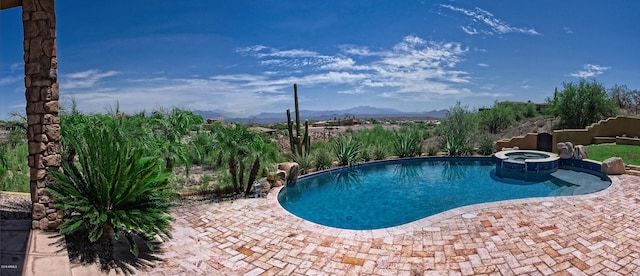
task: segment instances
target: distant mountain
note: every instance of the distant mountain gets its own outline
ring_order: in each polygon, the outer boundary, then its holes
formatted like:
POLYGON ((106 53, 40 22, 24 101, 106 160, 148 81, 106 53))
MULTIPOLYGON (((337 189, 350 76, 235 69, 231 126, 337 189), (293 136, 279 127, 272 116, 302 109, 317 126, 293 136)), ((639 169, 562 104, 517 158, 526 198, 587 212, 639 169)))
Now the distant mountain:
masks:
POLYGON ((224 116, 223 112, 219 111, 209 111, 193 110, 193 113, 201 116, 206 119, 211 118, 224 117, 224 116))
MULTIPOLYGON (((446 116, 447 110, 436 110, 421 112, 405 112, 390 108, 380 108, 368 106, 360 106, 342 110, 326 110, 322 111, 314 110, 300 110, 301 119, 318 120, 330 120, 336 118, 354 117, 362 119, 375 118, 428 118, 439 119, 446 116)), ((261 124, 265 124, 277 122, 286 122, 286 114, 284 110, 282 112, 272 113, 266 112, 244 118, 231 118, 225 117, 225 121, 238 122, 252 122, 261 124)), ((222 112, 216 111, 201 111, 197 110, 193 112, 200 115, 205 118, 224 117, 222 112)))

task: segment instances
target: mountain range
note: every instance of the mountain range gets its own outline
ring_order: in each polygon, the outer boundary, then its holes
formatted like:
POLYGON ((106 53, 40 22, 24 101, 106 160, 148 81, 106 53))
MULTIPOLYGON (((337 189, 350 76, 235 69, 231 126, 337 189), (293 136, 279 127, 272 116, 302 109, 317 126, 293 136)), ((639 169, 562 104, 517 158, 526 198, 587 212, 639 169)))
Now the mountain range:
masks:
MULTIPOLYGON (((317 120, 331 120, 335 118, 340 119, 354 116, 361 119, 376 118, 424 118, 439 119, 446 116, 447 110, 436 110, 421 112, 405 112, 390 108, 380 108, 368 106, 360 106, 342 110, 300 110, 300 115, 302 119, 317 120)), ((205 118, 210 118, 221 117, 230 122, 251 122, 261 124, 266 124, 286 121, 286 113, 284 109, 282 112, 265 112, 255 115, 243 118, 233 118, 224 116, 224 112, 216 111, 208 111, 194 110, 193 112, 205 118)), ((294 117, 293 110, 291 116, 294 117)))

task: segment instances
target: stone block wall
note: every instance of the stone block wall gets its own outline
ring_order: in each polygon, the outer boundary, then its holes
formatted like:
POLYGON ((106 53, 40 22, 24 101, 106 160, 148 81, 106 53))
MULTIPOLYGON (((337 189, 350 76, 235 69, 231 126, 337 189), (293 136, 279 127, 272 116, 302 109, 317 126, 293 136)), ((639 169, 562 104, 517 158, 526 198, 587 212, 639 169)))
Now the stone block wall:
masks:
POLYGON ((55 230, 62 221, 62 212, 53 207, 53 196, 45 190, 49 180, 47 176, 47 169, 51 168, 55 169, 59 168, 61 161, 59 103, 59 90, 57 78, 56 27, 54 0, 22 0, 22 14, 24 34, 25 91, 28 126, 27 136, 29 153, 28 162, 30 169, 30 184, 32 203, 32 229, 55 230))

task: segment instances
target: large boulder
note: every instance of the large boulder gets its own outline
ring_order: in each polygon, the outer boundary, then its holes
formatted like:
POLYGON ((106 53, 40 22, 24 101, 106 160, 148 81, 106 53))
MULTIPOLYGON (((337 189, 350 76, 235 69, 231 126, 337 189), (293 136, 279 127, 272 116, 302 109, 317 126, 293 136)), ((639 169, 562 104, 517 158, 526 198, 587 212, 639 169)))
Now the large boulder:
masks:
POLYGON ((277 170, 282 170, 286 172, 288 175, 288 173, 291 169, 294 166, 298 166, 298 163, 294 162, 283 162, 285 163, 280 163, 279 162, 277 170))
POLYGON ((558 154, 560 159, 569 159, 573 158, 574 152, 573 146, 571 142, 567 142, 565 143, 561 142, 557 144, 557 146, 558 154))
POLYGON ((574 159, 587 159, 588 157, 587 150, 585 146, 581 145, 576 145, 574 148, 574 159))
POLYGON ((601 168, 602 172, 608 175, 615 175, 624 174, 625 172, 625 167, 623 161, 620 157, 612 157, 607 159, 602 162, 602 166, 601 168))
POLYGON ((284 171, 285 175, 284 179, 281 178, 287 185, 296 182, 298 177, 300 173, 300 171, 298 163, 294 162, 286 162, 284 163, 279 163, 278 166, 278 171, 284 171))

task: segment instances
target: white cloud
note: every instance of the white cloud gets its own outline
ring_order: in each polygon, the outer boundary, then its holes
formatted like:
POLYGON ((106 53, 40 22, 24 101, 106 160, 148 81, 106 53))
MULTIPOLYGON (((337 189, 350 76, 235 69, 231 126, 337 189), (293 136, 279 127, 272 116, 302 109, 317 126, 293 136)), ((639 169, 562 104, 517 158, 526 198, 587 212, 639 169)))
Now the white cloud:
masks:
POLYGON ((22 63, 14 63, 10 65, 10 72, 13 73, 18 71, 19 70, 23 69, 24 64, 22 63))
POLYGON ((118 71, 112 71, 114 70, 103 72, 96 69, 89 70, 67 74, 62 76, 61 81, 61 87, 67 89, 83 88, 87 88, 94 87, 100 80, 120 74, 118 71))
POLYGON ((475 28, 465 26, 461 26, 461 29, 466 33, 470 35, 475 35, 481 33, 475 28))
POLYGON ((342 52, 347 55, 364 56, 371 56, 378 55, 381 53, 373 52, 367 47, 358 46, 350 45, 343 45, 341 46, 340 47, 342 52))
POLYGON ((565 32, 565 33, 569 34, 573 34, 574 33, 571 28, 570 28, 566 26, 564 26, 563 29, 565 32))
POLYGON ((88 70, 64 75, 65 96, 73 95, 84 111, 97 112, 104 110, 104 106, 113 106, 117 100, 123 112, 138 112, 143 109, 151 110, 158 106, 177 106, 191 109, 228 111, 230 116, 247 116, 266 111, 279 110, 291 103, 292 84, 297 83, 306 91, 313 91, 310 96, 330 93, 351 95, 356 94, 366 94, 368 100, 388 101, 392 100, 418 108, 421 103, 433 101, 446 101, 475 95, 468 87, 471 78, 468 73, 456 68, 462 62, 469 49, 456 42, 430 41, 410 34, 390 48, 373 51, 366 47, 356 46, 341 46, 337 54, 320 53, 310 49, 276 49, 261 45, 235 49, 237 53, 255 58, 263 70, 259 73, 224 74, 209 76, 192 76, 185 78, 176 78, 161 74, 149 74, 145 77, 127 78, 117 71, 88 70), (122 76, 108 82, 102 80, 119 74, 122 76))
POLYGON ((3 86, 19 82, 23 80, 23 77, 21 76, 10 76, 6 77, 0 77, 0 86, 3 86))
POLYGON ((463 26, 461 27, 464 32, 471 35, 482 34, 492 35, 493 34, 497 34, 518 33, 530 35, 541 35, 536 30, 531 28, 517 27, 510 26, 509 24, 496 17, 492 13, 477 7, 473 10, 470 10, 456 7, 449 5, 441 4, 440 6, 456 12, 460 12, 470 17, 474 24, 478 25, 479 29, 469 26, 463 26), (488 27, 488 30, 483 30, 480 26, 488 27), (477 23, 484 23, 482 25, 477 23))
POLYGON ((355 87, 355 88, 347 90, 338 91, 337 93, 340 94, 351 94, 349 95, 357 94, 361 94, 365 93, 362 87, 355 87))
POLYGON ((482 67, 489 67, 489 65, 484 63, 478 63, 477 66, 482 67))
POLYGON ((602 74, 606 71, 610 69, 612 67, 607 67, 598 65, 590 64, 586 64, 583 66, 583 70, 580 70, 576 72, 570 73, 569 76, 571 76, 579 78, 585 78, 594 77, 602 74))

